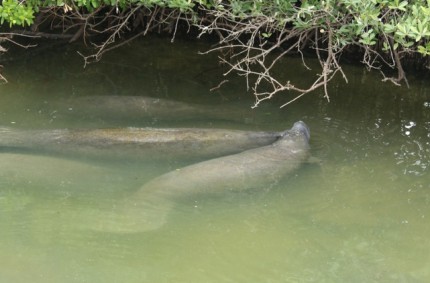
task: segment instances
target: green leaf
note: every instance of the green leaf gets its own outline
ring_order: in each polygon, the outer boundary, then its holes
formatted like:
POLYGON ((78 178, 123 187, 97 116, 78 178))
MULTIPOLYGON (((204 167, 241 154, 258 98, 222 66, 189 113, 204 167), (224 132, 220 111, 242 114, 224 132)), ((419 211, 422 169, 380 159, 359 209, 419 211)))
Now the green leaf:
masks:
POLYGON ((383 31, 386 33, 391 33, 395 32, 396 28, 394 25, 388 24, 384 24, 383 27, 383 31))

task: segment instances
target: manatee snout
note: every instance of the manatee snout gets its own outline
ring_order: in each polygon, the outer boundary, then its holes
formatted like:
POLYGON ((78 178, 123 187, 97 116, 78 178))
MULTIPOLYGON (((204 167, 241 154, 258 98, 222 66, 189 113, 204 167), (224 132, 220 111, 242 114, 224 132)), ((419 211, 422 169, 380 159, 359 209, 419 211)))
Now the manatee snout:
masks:
POLYGON ((302 121, 299 121, 295 122, 291 130, 296 132, 303 133, 306 137, 307 141, 309 141, 310 137, 310 131, 308 126, 302 121))

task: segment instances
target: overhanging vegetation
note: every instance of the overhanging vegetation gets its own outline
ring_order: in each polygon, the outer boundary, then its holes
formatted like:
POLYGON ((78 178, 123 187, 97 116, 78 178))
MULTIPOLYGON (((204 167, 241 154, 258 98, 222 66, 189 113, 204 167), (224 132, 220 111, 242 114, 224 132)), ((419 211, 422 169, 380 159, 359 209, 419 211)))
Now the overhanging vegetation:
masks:
POLYGON ((403 1, 399 0, 327 0, 323 1, 269 0, 236 0, 230 1, 210 0, 50 0, 4 0, 0 7, 0 21, 3 25, 2 46, 19 43, 19 36, 62 37, 71 42, 81 39, 96 49, 94 53, 84 57, 85 64, 100 60, 104 53, 148 32, 169 32, 174 38, 178 30, 192 30, 199 37, 209 34, 218 36, 218 44, 207 52, 220 52, 220 60, 229 66, 228 73, 235 72, 245 77, 248 88, 256 97, 255 106, 281 92, 288 91, 295 93, 283 106, 314 90, 323 88, 325 98, 329 99, 328 85, 334 76, 341 75, 347 81, 339 60, 342 54, 354 52, 367 68, 380 70, 385 80, 398 84, 408 84, 403 65, 407 57, 419 61, 430 55, 430 0, 403 1), (290 54, 303 54, 304 50, 311 51, 317 56, 321 68, 315 71, 317 77, 311 85, 299 88, 294 82, 279 76, 275 70, 280 67, 288 67, 288 60, 281 60, 290 54), (396 70, 397 76, 388 76, 383 73, 386 68, 396 70))

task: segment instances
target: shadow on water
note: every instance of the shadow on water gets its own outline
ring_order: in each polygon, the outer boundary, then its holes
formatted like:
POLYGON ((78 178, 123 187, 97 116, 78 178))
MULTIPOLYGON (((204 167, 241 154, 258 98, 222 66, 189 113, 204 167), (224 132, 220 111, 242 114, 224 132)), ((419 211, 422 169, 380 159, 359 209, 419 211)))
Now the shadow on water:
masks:
MULTIPOLYGON (((430 97, 428 81, 410 76, 410 89, 380 82, 378 75, 352 66, 344 67, 350 83, 335 80, 330 89, 330 104, 318 93, 311 93, 285 109, 278 108, 291 94, 285 93, 251 111, 253 100, 244 87, 241 78, 229 77, 229 83, 213 92, 207 90, 223 80, 221 67, 216 69, 216 57, 200 57, 195 53, 209 48, 204 44, 177 41, 173 46, 168 39, 155 38, 136 42, 133 48, 109 53, 102 62, 83 69, 79 56, 70 50, 58 50, 18 64, 5 64, 5 75, 11 83, 0 86, 0 127, 24 130, 130 127, 195 127, 279 131, 289 128, 294 121, 304 120, 311 129, 311 153, 319 161, 307 163, 278 183, 258 187, 248 191, 184 197, 157 207, 161 214, 167 212, 164 225, 154 230, 136 233, 112 233, 97 229, 103 221, 113 228, 120 222, 133 229, 133 220, 116 213, 118 205, 128 201, 133 206, 133 196, 143 184, 160 175, 188 164, 175 159, 159 163, 122 160, 93 161, 88 158, 69 158, 3 151, 0 155, 0 210, 1 282, 304 282, 428 282, 430 278, 430 217, 428 213, 430 205, 430 97), (155 113, 143 118, 126 110, 118 116, 112 107, 98 113, 93 108, 70 115, 77 108, 69 102, 105 96, 146 96, 157 99, 166 99, 197 106, 199 115, 186 118, 180 115, 165 119, 155 113)), ((289 71, 300 69, 300 60, 291 58, 289 71)), ((307 72, 297 72, 305 81, 307 72)))

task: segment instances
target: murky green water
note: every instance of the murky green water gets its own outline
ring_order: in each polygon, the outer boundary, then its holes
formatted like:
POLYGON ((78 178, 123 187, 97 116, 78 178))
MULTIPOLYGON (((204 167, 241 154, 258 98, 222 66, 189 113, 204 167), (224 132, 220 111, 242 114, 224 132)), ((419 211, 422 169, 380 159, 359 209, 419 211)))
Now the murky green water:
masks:
MULTIPOLYGON (((277 108, 285 100, 281 97, 251 111, 252 97, 244 91, 243 82, 234 77, 218 91, 207 91, 222 80, 222 67, 217 67, 215 58, 195 56, 196 51, 207 49, 203 43, 177 41, 173 46, 168 39, 147 39, 121 53, 111 52, 101 62, 83 69, 81 59, 72 49, 52 51, 6 64, 4 74, 11 83, 0 87, 0 126, 16 129, 95 128, 120 127, 204 127, 258 130, 282 130, 290 127, 294 121, 304 120, 312 130, 312 153, 321 162, 306 164, 271 189, 264 188, 238 193, 191 196, 179 199, 172 205, 159 207, 160 214, 165 214, 165 220, 159 228, 146 231, 126 232, 114 229, 123 225, 133 230, 133 221, 115 214, 118 203, 133 202, 132 196, 144 183, 161 174, 186 165, 190 161, 173 159, 158 163, 123 159, 99 160, 3 151, 0 155, 0 282, 320 282, 430 282, 430 114, 430 85, 427 80, 410 77, 411 89, 396 87, 379 82, 378 73, 368 74, 360 68, 346 67, 350 84, 340 82, 332 84, 330 104, 313 93, 286 109, 277 108), (73 101, 88 95, 143 95, 198 104, 214 111, 210 117, 189 116, 166 119, 155 116, 144 118, 133 116, 80 111, 73 101)), ((293 64, 286 69, 297 70, 299 61, 292 59, 293 64)))

